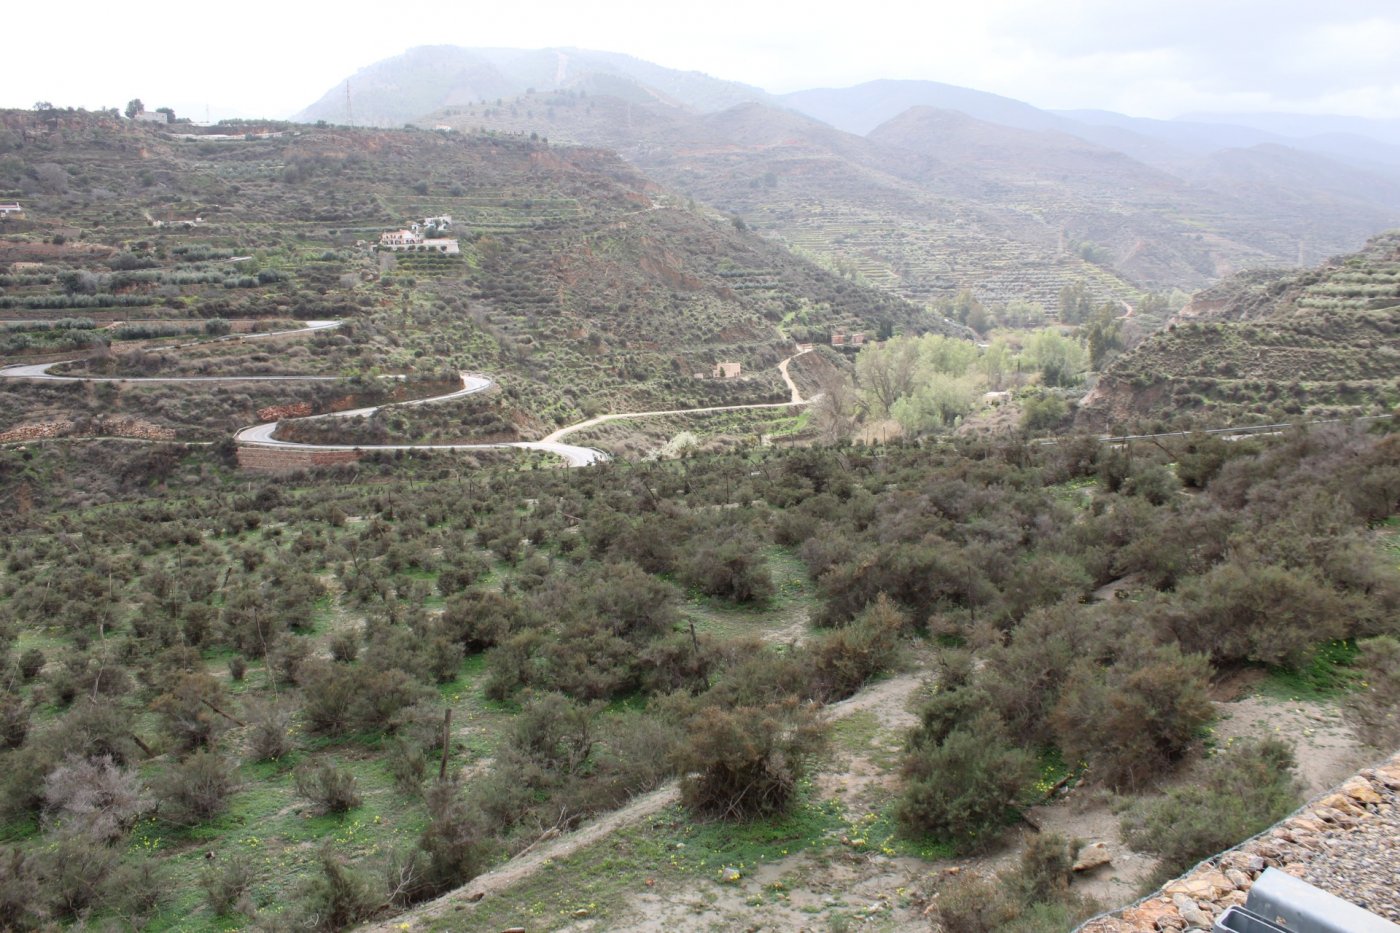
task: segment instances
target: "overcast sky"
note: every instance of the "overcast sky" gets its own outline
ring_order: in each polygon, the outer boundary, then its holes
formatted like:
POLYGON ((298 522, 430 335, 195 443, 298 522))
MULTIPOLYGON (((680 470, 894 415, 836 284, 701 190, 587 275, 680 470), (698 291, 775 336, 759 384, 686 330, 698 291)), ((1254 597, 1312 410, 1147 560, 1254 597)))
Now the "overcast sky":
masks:
POLYGON ((873 0, 824 5, 820 0, 703 0, 690 5, 674 0, 575 0, 404 2, 349 0, 239 0, 217 4, 140 0, 117 3, 80 0, 69 4, 12 3, 3 16, 7 48, 0 56, 0 106, 29 107, 41 99, 59 106, 120 107, 133 97, 199 119, 207 103, 212 115, 287 116, 307 106, 359 68, 423 43, 532 48, 567 46, 624 52, 670 67, 695 70, 781 92, 810 87, 841 87, 880 77, 929 79, 1004 94, 1046 108, 1101 108, 1138 116, 1171 117, 1190 112, 1282 111, 1400 118, 1400 8, 1396 0, 1165 0, 873 0))

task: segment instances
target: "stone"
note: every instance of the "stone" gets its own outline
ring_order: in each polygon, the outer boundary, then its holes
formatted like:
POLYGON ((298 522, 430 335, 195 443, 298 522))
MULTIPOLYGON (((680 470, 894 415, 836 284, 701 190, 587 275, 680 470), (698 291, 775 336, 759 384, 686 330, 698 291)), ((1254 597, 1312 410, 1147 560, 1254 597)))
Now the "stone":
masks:
MULTIPOLYGON (((1367 812, 1357 804, 1350 794, 1344 792, 1331 794, 1321 799, 1318 803, 1318 809, 1329 808, 1351 816, 1364 816, 1367 812)), ((1378 802, 1380 797, 1372 792, 1378 802)))
POLYGON ((1355 824, 1355 818, 1349 814, 1342 811, 1336 808, 1324 806, 1318 806, 1314 811, 1317 817, 1325 821, 1336 824, 1340 826, 1348 826, 1355 824))
POLYGON ((1376 792, 1369 782, 1363 779, 1355 778, 1344 783, 1341 788, 1341 793, 1360 804, 1380 804, 1383 800, 1382 796, 1376 792))
POLYGON ((1071 869, 1075 872, 1085 872, 1110 863, 1111 857, 1107 844, 1101 841, 1096 841, 1081 848, 1077 854, 1076 859, 1071 869))
POLYGON ((1175 894, 1173 898, 1173 903, 1185 924, 1187 929, 1208 929, 1213 925, 1209 914, 1202 910, 1196 901, 1184 894, 1175 894))
POLYGON ((1246 891, 1239 890, 1226 893, 1219 901, 1218 904, 1222 909, 1230 907, 1243 907, 1247 903, 1248 895, 1246 891))
POLYGON ((1181 924, 1180 916, 1173 904, 1158 898, 1129 909, 1122 914, 1122 918, 1133 930, 1153 930, 1163 928, 1165 920, 1169 918, 1181 924))
POLYGON ((1224 873, 1225 877, 1233 884, 1236 890, 1248 889, 1252 884, 1252 880, 1246 873, 1234 868, 1227 868, 1224 873))

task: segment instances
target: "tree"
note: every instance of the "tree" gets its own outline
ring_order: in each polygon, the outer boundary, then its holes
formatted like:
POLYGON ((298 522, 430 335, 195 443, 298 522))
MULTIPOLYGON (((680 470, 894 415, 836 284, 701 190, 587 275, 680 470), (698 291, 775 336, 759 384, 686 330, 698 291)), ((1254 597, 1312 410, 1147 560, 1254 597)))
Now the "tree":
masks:
POLYGON ((138 98, 134 98, 128 102, 125 108, 125 115, 129 118, 134 119, 137 114, 144 112, 144 106, 142 101, 138 98))
POLYGON ((1066 323, 1079 323, 1086 319, 1092 311, 1093 304, 1085 283, 1080 280, 1062 287, 1059 296, 1060 319, 1066 323))
POLYGON ((1087 354, 1077 341, 1063 335, 1055 328, 1051 327, 1034 332, 1026 339, 1025 354, 1031 365, 1040 370, 1044 385, 1056 387, 1066 387, 1078 384, 1088 364, 1087 354))
POLYGON ((1081 328, 1089 352, 1091 369, 1101 370, 1106 362, 1124 347, 1122 332, 1122 321, 1117 314, 1117 310, 1111 302, 1105 302, 1081 328))
POLYGON ((881 344, 869 345, 862 349, 856 359, 857 380, 871 410, 880 417, 887 416, 895 402, 912 391, 917 377, 919 358, 919 348, 916 341, 892 339, 881 344))

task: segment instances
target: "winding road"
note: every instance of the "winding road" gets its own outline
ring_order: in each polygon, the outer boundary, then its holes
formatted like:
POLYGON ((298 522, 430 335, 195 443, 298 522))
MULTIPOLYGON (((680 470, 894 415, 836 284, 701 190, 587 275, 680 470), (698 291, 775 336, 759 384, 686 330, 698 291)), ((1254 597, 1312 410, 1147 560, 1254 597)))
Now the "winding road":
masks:
MULTIPOLYGON (((571 467, 583 467, 611 459, 608 454, 596 448, 563 443, 563 437, 612 420, 757 409, 773 409, 805 405, 816 399, 804 399, 789 373, 788 364, 807 349, 781 361, 777 367, 790 393, 790 401, 784 402, 623 413, 604 415, 562 428, 537 441, 472 444, 318 444, 278 440, 273 436, 280 422, 274 421, 253 425, 235 432, 234 441, 241 446, 319 451, 483 450, 512 448, 539 451, 560 457, 571 467)), ((214 376, 130 377, 81 376, 51 373, 51 368, 77 361, 67 360, 47 363, 11 365, 0 369, 0 379, 65 382, 187 383, 267 381, 337 381, 338 376, 256 375, 214 376)), ((463 388, 444 395, 377 406, 309 416, 293 420, 368 417, 385 407, 403 407, 446 402, 482 392, 496 384, 488 376, 463 372, 463 388)), ((249 340, 306 333, 338 327, 343 321, 310 321, 301 329, 222 337, 218 340, 249 340)), ((171 349, 213 341, 195 341, 177 345, 171 349)))

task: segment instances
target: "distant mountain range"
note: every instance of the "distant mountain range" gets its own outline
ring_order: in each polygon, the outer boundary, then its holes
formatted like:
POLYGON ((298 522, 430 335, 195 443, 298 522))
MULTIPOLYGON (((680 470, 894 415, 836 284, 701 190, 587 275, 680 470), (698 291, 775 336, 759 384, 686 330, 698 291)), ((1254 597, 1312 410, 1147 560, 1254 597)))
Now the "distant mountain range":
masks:
POLYGON ((814 89, 777 96, 751 86, 659 66, 626 55, 575 49, 520 50, 420 47, 362 70, 345 80, 296 117, 300 120, 532 134, 557 142, 613 149, 657 181, 729 213, 842 272, 924 302, 971 289, 986 301, 1030 300, 1051 307, 1063 285, 1082 280, 1096 295, 1130 300, 1142 290, 1197 289, 1243 267, 1311 264, 1358 247, 1374 233, 1400 224, 1400 123, 1269 114, 1151 120, 1098 111, 1048 111, 999 95, 928 81, 875 81, 845 89, 814 89))

